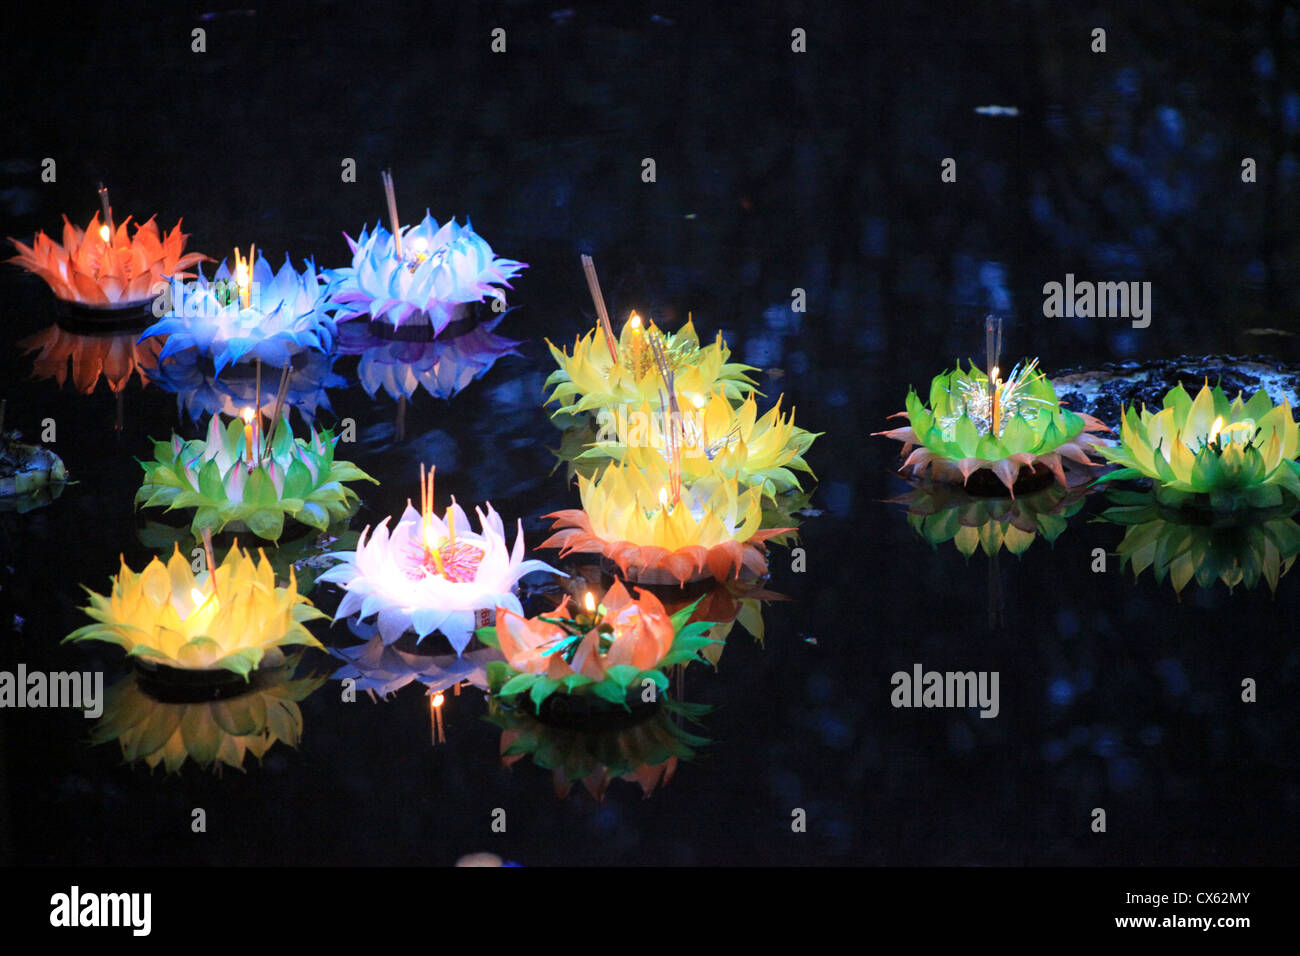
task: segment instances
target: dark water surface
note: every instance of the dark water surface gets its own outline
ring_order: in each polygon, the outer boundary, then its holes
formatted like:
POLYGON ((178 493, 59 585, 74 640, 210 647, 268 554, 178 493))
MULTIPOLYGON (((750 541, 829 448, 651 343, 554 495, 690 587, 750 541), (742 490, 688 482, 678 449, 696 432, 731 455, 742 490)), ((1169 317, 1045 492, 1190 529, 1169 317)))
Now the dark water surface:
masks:
MULTIPOLYGON (((343 703, 333 681, 303 701, 304 739, 218 777, 188 764, 178 776, 123 765, 115 745, 89 746, 90 722, 69 711, 0 712, 0 860, 21 863, 445 864, 482 849, 522 863, 1214 864, 1294 862, 1300 801, 1294 575, 1269 590, 1185 589, 1091 567, 1095 547, 1114 552, 1122 530, 1089 520, 1106 505, 1095 494, 1056 541, 996 560, 925 543, 886 499, 901 493, 894 443, 873 437, 913 385, 983 348, 980 318, 991 309, 1007 317, 1007 350, 1054 369, 1209 351, 1297 358, 1297 13, 1284 5, 1123 5, 1083 11, 1042 3, 689 6, 614 12, 595 5, 281 4, 206 18, 169 5, 154 17, 62 12, 5 32, 3 234, 22 238, 90 217, 103 179, 119 212, 184 222, 194 248, 218 258, 253 240, 272 257, 345 265, 349 234, 384 214, 378 171, 392 165, 405 218, 467 216, 499 254, 527 261, 500 332, 526 343, 448 403, 420 394, 408 409, 408 441, 392 442, 393 401, 352 388, 330 392, 337 415, 357 420, 361 441, 339 451, 375 476, 353 529, 401 509, 423 460, 437 463, 440 493, 491 504, 538 545, 550 511, 578 504, 548 452, 560 439, 540 404, 552 362, 541 339, 569 342, 593 321, 578 255, 594 254, 614 314, 635 308, 673 329, 690 313, 703 336, 722 329, 738 358, 764 370, 760 388, 797 406, 799 425, 824 434, 811 449, 819 515, 802 525, 805 572, 774 548, 770 587, 794 599, 768 606, 763 646, 736 627, 716 671, 692 668, 684 697, 713 708, 696 730, 712 741, 647 800, 633 783, 614 782, 600 803, 580 788, 557 800, 549 774, 526 760, 504 770, 480 693, 449 699, 446 744, 431 746, 427 698, 410 686, 386 703, 343 703), (891 708, 890 675, 919 663, 928 669, 999 671, 1000 714, 891 708), (1042 318, 1042 287, 1069 274, 1153 283, 1153 321, 1042 318), (507 53, 489 53, 492 27, 507 28, 507 53), (1107 53, 1089 52, 1092 27, 1108 29, 1107 53), (957 158, 958 182, 940 183, 942 158, 957 158), (343 157, 357 160, 358 183, 339 182, 343 157), (790 52, 794 26, 808 30, 808 53, 790 52), (58 159, 57 183, 39 182, 45 156, 58 159), (207 29, 207 53, 190 52, 193 27, 207 29), (1258 160, 1258 182, 1240 182, 1245 156, 1258 160), (640 182, 642 158, 656 159, 657 183, 640 182), (1258 681, 1258 702, 1240 701, 1242 679, 1258 681), (789 310, 793 288, 807 290, 807 313, 789 310), (195 807, 207 810, 207 833, 190 832, 195 807), (1089 829, 1095 807, 1107 810, 1107 833, 1089 829), (976 114, 987 105, 1015 106, 1017 116, 976 114), (506 833, 491 831, 493 809, 507 811, 506 833), (795 809, 806 810, 807 832, 791 832, 795 809)), ((0 271, 0 387, 12 426, 34 438, 47 417, 75 483, 50 507, 0 517, 0 668, 126 671, 116 648, 58 643, 84 621, 82 584, 104 591, 122 553, 138 569, 150 558, 132 504, 149 442, 179 428, 174 396, 130 385, 120 434, 106 388, 86 397, 37 379, 15 343, 52 321, 42 284, 8 266, 0 271)), ((342 625, 316 630, 326 644, 351 643, 342 625)), ((322 585, 311 598, 329 611, 339 596, 322 585)), ((313 653, 304 670, 327 674, 335 664, 313 653)))

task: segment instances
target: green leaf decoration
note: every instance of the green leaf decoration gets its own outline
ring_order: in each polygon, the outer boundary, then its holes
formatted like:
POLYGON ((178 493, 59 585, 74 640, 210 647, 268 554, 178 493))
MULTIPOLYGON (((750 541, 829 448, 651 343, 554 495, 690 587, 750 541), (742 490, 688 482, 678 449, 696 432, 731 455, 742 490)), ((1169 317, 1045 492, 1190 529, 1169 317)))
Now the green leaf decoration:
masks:
POLYGON ((531 673, 518 673, 505 683, 500 692, 501 695, 506 696, 517 694, 531 689, 532 685, 538 680, 538 675, 531 673))

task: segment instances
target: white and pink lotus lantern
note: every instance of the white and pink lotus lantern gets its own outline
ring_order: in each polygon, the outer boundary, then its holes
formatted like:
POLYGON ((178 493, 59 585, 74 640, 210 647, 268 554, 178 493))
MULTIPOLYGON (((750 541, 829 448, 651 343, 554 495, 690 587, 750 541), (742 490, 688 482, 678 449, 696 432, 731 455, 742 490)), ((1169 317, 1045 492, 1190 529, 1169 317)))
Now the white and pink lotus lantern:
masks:
POLYGON ((441 632, 458 655, 464 651, 477 627, 490 625, 499 606, 522 614, 522 605, 513 590, 523 576, 536 571, 563 574, 544 562, 524 559, 524 538, 520 521, 513 547, 507 545, 503 521, 488 503, 485 510, 476 508, 480 531, 474 532, 463 509, 453 501, 440 517, 433 509, 433 471, 426 478, 421 468, 421 509, 417 512, 410 502, 391 532, 386 519, 373 529, 364 529, 355 551, 337 552, 330 556, 339 563, 319 576, 318 581, 338 583, 346 591, 335 616, 336 622, 358 612, 362 620, 373 617, 385 645, 393 643, 410 630, 421 640, 435 631, 441 632))

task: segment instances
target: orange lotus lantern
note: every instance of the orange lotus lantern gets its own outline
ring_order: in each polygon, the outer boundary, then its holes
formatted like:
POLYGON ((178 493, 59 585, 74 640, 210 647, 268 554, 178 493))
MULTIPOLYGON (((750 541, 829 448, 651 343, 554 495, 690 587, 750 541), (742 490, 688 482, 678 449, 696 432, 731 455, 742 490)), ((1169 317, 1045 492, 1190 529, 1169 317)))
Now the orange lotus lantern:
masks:
POLYGON ((85 230, 73 225, 65 215, 61 245, 41 231, 37 233, 31 247, 9 238, 19 254, 8 260, 44 279, 59 300, 95 309, 117 309, 143 305, 152 299, 155 284, 169 277, 189 278, 193 274, 184 270, 209 258, 199 253, 184 253, 187 235, 181 232, 179 223, 170 231, 162 234, 153 218, 131 230, 130 217, 115 226, 105 197, 105 216, 96 213, 85 230))

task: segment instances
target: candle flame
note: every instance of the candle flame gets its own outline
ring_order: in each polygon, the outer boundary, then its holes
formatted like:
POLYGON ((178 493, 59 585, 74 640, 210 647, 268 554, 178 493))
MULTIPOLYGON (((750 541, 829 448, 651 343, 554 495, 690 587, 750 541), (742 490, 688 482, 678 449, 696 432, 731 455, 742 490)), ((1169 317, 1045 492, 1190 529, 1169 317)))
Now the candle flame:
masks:
POLYGON ((196 587, 191 589, 190 595, 193 605, 189 614, 183 616, 187 619, 193 618, 206 610, 206 616, 200 619, 200 625, 205 626, 210 623, 218 608, 215 600, 215 591, 207 595, 200 589, 196 587))
POLYGON ((705 396, 698 394, 690 395, 690 399, 697 409, 702 409, 707 405, 707 400, 705 396))
POLYGON ((431 697, 431 708, 438 708, 442 707, 445 701, 444 693, 439 692, 431 697))
POLYGON ((666 509, 668 505, 668 491, 666 487, 661 487, 658 495, 660 507, 666 509))
POLYGON ((1224 420, 1222 416, 1218 416, 1213 423, 1209 435, 1208 444, 1215 444, 1224 425, 1224 420))
POLYGON ((250 407, 245 407, 241 413, 241 417, 245 423, 251 425, 254 418, 254 410, 250 407))
POLYGON ((594 613, 596 609, 596 603, 592 592, 586 591, 584 598, 584 606, 588 613, 594 613))
POLYGON ((111 235, 111 231, 106 223, 100 226, 99 234, 101 239, 106 243, 110 241, 111 235))
POLYGON ((640 331, 642 326, 642 320, 637 312, 633 311, 630 315, 628 322, 629 327, 635 332, 640 331))

